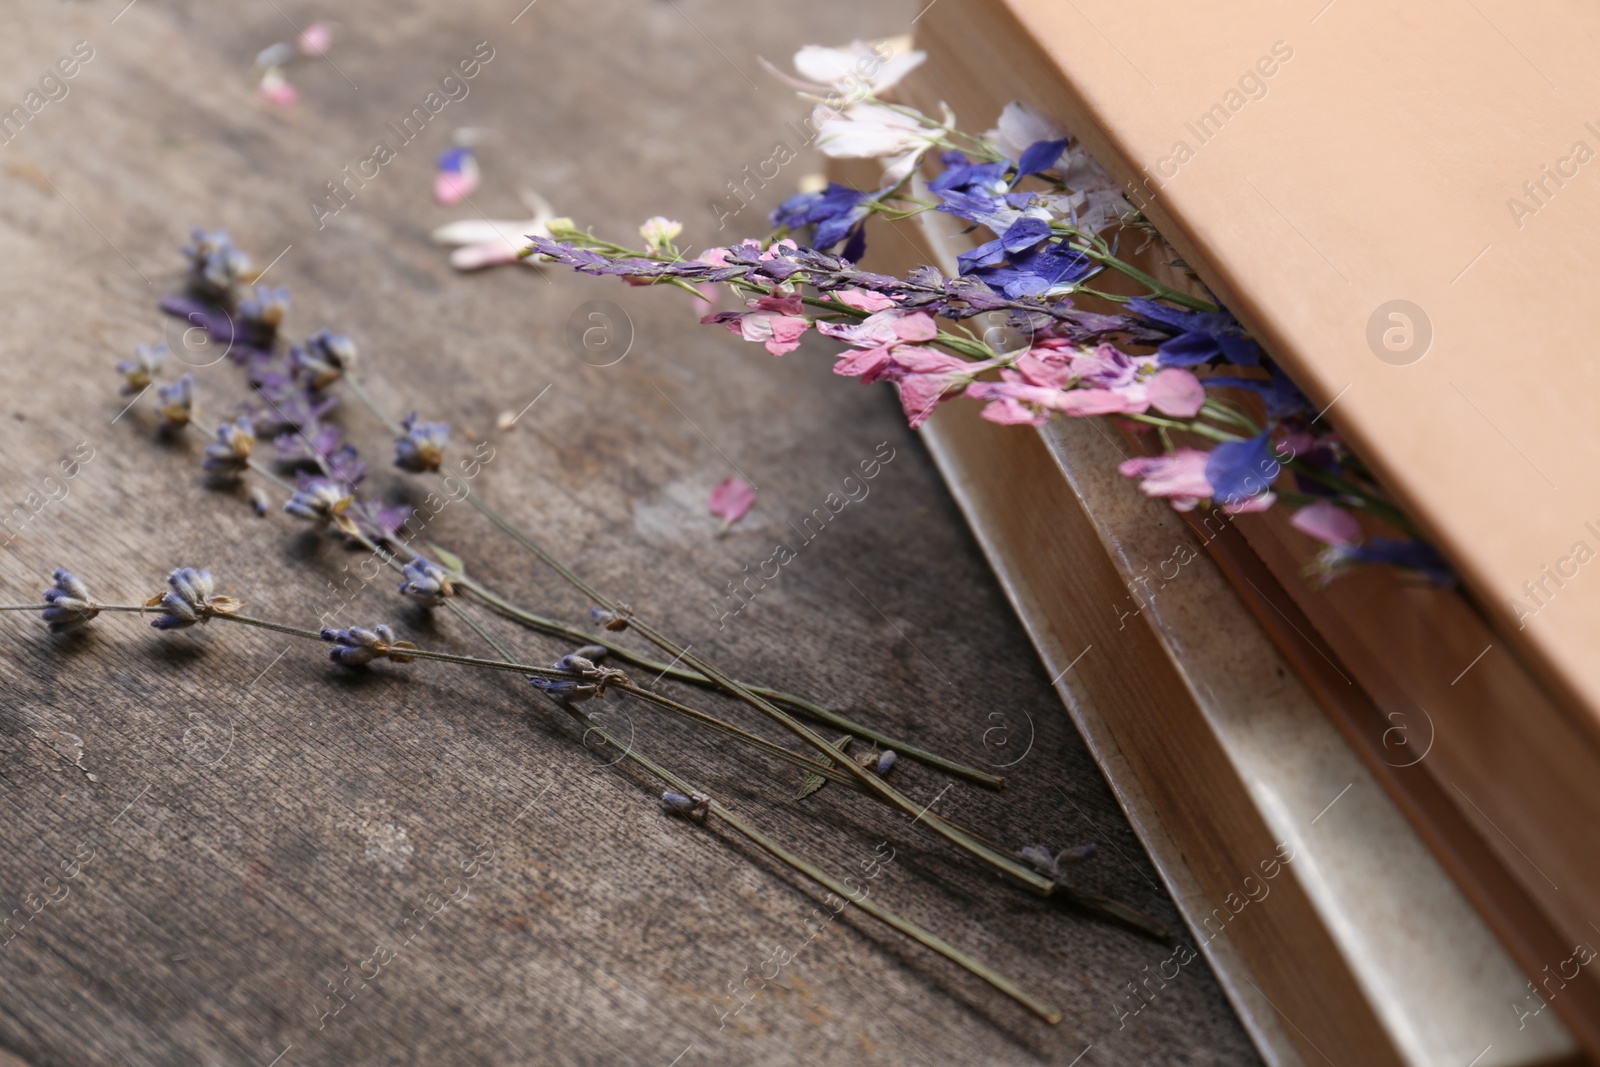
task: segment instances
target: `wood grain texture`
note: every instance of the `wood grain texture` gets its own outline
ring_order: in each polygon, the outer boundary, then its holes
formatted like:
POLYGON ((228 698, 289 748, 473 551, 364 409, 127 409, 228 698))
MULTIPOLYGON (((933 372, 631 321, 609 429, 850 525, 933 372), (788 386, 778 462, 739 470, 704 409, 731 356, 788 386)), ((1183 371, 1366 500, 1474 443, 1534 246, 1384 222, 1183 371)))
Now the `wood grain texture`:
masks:
MULTIPOLYGON (((425 239, 433 225, 472 214, 428 201, 433 159, 456 125, 491 127, 477 209, 516 218, 523 184, 619 238, 656 210, 685 219, 692 248, 718 239, 706 200, 770 154, 804 108, 758 74, 755 53, 781 58, 802 42, 901 32, 913 10, 819 3, 792 12, 691 3, 541 2, 512 24, 521 3, 345 3, 332 59, 295 68, 302 107, 267 111, 243 75, 257 50, 324 12, 302 5, 29 1, 17 5, 0 40, 1 100, 19 100, 76 40, 91 41, 95 58, 0 151, 0 250, 3 500, 56 494, 0 552, 0 586, 11 601, 36 598, 53 566, 70 565, 106 600, 148 595, 174 565, 208 566, 258 614, 311 625, 359 558, 279 513, 258 521, 241 499, 202 488, 196 438, 162 445, 139 409, 120 417, 110 364, 140 342, 181 335, 153 306, 176 282, 177 246, 192 225, 225 226, 293 292, 292 335, 331 325, 355 336, 382 402, 444 420, 497 449, 476 487, 600 584, 739 675, 806 692, 972 763, 1016 762, 999 797, 902 765, 901 787, 1006 843, 1102 841, 1102 855, 1082 879, 1175 925, 1178 919, 892 396, 833 379, 821 348, 777 360, 720 332, 696 328, 675 296, 515 268, 463 279, 425 239), (482 75, 320 231, 308 206, 482 40, 496 50, 482 75), (724 629, 715 603, 884 441, 895 453, 862 501, 850 504, 724 629), (636 338, 628 358, 603 370, 576 360, 564 337, 575 309, 599 298, 627 308, 636 338), (761 489, 756 511, 721 539, 703 500, 735 466, 761 489), (44 483, 81 441, 94 453, 71 480, 44 483), (509 433, 492 427, 551 388, 509 433)), ((847 912, 800 951, 816 895, 738 844, 660 815, 654 788, 506 677, 479 677, 434 664, 341 673, 314 648, 224 625, 160 637, 133 619, 103 617, 82 640, 50 641, 32 617, 6 615, 0 637, 0 907, 30 919, 0 949, 0 1055, 29 1064, 851 1063, 1249 1064, 1258 1060, 1209 973, 1194 965, 1124 1029, 1114 1009, 1121 989, 1170 950, 998 884, 907 824, 835 787, 796 807, 797 779, 628 703, 608 706, 611 724, 831 870, 854 869, 887 839, 898 852, 872 892, 1062 1006, 1067 1021, 1049 1029, 940 961, 847 912), (777 947, 800 955, 770 983, 755 977, 777 947), (347 980, 360 992, 334 1017, 324 993, 347 980)), ((427 527, 481 576, 549 614, 578 621, 585 605, 455 504, 427 527)), ((359 591, 345 621, 393 621, 420 643, 467 653, 481 648, 453 618, 430 622, 402 604, 385 575, 359 591)), ((352 405, 339 416, 375 467, 371 488, 393 500, 406 491, 378 422, 352 405)), ((195 370, 213 416, 243 397, 227 363, 195 370)), ((565 648, 491 623, 532 658, 565 648)), ((812 162, 795 162, 751 212, 768 208, 812 162)))

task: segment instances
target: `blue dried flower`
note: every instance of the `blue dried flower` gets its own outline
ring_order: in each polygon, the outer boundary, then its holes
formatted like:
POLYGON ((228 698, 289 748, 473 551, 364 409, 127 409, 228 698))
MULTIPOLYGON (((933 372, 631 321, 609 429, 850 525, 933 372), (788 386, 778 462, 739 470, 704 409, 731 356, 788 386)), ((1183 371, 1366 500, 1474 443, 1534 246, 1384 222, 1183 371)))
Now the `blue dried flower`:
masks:
POLYGON ((152 600, 151 606, 160 606, 165 613, 151 622, 153 627, 164 630, 186 628, 214 616, 236 612, 241 603, 232 597, 214 595, 214 578, 209 571, 185 567, 172 571, 168 576, 169 591, 152 600))
POLYGON ((1459 579, 1450 565, 1432 545, 1422 541, 1384 538, 1373 538, 1359 545, 1336 545, 1325 548, 1311 568, 1327 581, 1353 564, 1384 564, 1415 572, 1442 587, 1453 587, 1459 579))
POLYGON ((887 749, 880 753, 874 769, 879 776, 887 775, 894 767, 898 759, 896 751, 887 749))
POLYGON ((445 423, 425 423, 420 421, 416 413, 412 413, 403 420, 405 435, 396 440, 396 466, 414 473, 419 473, 438 470, 442 463, 442 456, 449 439, 449 426, 445 423))
POLYGON ((692 819, 704 819, 712 799, 705 793, 694 791, 687 795, 672 791, 667 791, 662 794, 661 802, 664 810, 669 813, 692 819))
POLYGON ((325 478, 303 478, 300 487, 286 503, 284 509, 287 513, 306 520, 325 524, 339 516, 353 503, 353 497, 344 486, 325 478))
POLYGON ((329 659, 346 666, 355 667, 362 666, 377 658, 387 658, 400 663, 413 662, 415 657, 406 654, 404 650, 413 650, 417 647, 409 642, 397 640, 393 630, 387 625, 381 624, 372 628, 352 627, 346 629, 326 628, 319 633, 323 640, 334 643, 336 647, 329 650, 329 659))
POLYGON ((799 193, 785 200, 769 217, 774 226, 798 230, 808 225, 814 226, 813 245, 819 249, 828 249, 846 239, 869 214, 873 195, 831 181, 825 190, 799 193))
POLYGON ((93 601, 85 584, 70 572, 64 569, 57 569, 53 574, 54 585, 43 593, 46 605, 43 611, 43 619, 52 633, 63 633, 75 631, 90 622, 99 612, 99 607, 93 601))
POLYGON ((121 395, 127 396, 140 393, 151 385, 170 354, 168 346, 163 342, 152 345, 137 345, 133 360, 119 361, 116 366, 117 371, 124 376, 124 383, 119 391, 121 395))
POLYGON ((254 430, 249 417, 241 416, 235 422, 219 425, 216 432, 217 440, 207 445, 202 462, 203 468, 216 474, 234 479, 246 470, 256 441, 254 430))
POLYGON ((436 608, 443 604, 444 598, 453 596, 455 591, 447 573, 431 561, 419 555, 406 564, 402 571, 405 580, 399 586, 399 593, 427 608, 436 608))
POLYGON ((349 337, 322 329, 308 339, 302 348, 291 349, 289 358, 301 382, 310 389, 322 389, 336 381, 356 365, 357 347, 349 337))
POLYGON ((236 286, 250 270, 250 258, 234 247, 228 234, 221 230, 208 234, 197 228, 192 233, 194 243, 183 247, 182 252, 190 258, 188 287, 196 295, 212 303, 223 304, 231 302, 236 286))
POLYGON ((173 431, 181 429, 187 426, 192 416, 194 395, 194 376, 190 373, 186 373, 173 383, 156 387, 161 404, 160 414, 164 422, 164 429, 173 431))

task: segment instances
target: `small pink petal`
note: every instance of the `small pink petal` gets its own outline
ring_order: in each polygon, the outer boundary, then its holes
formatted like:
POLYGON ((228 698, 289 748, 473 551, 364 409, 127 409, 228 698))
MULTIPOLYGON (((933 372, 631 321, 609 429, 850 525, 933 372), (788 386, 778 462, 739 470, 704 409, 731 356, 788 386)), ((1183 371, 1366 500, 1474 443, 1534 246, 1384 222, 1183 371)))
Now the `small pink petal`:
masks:
POLYGON ((715 311, 716 292, 710 284, 702 284, 695 287, 700 296, 692 301, 693 309, 697 317, 702 319, 715 311))
POLYGON ((978 367, 956 356, 933 349, 919 346, 901 345, 893 349, 893 360, 906 370, 916 373, 952 373, 972 371, 975 375, 978 367))
POLYGON ((871 313, 883 310, 895 306, 894 301, 887 296, 869 291, 854 288, 840 291, 836 295, 839 301, 853 308, 871 313))
POLYGON ((1184 447, 1171 456, 1136 457, 1119 464, 1119 472, 1125 476, 1142 478, 1140 489, 1148 496, 1170 498, 1176 510, 1191 510, 1198 500, 1211 497, 1215 493, 1204 473, 1209 453, 1184 447))
POLYGON ((483 244, 466 246, 457 249, 450 254, 450 262, 456 269, 465 271, 478 269, 489 266, 517 262, 520 258, 511 243, 506 241, 491 241, 483 244))
POLYGON ((1347 511, 1329 502, 1323 501, 1297 509, 1290 521, 1296 529, 1325 544, 1337 546, 1350 544, 1360 540, 1361 531, 1357 520, 1347 511))
POLYGON ((987 403, 980 414, 985 420, 1005 425, 1027 425, 1042 426, 1049 420, 1049 413, 1033 411, 1015 399, 1003 398, 987 403))
POLYGON ((1017 358, 1014 363, 1016 369, 1029 384, 1036 386, 1065 389, 1070 383, 1074 373, 1070 367, 1041 359, 1030 352, 1017 358))
POLYGON ((1116 414, 1142 413, 1148 406, 1141 387, 1136 385, 1118 389, 1077 389, 1059 393, 1050 406, 1068 416, 1080 417, 1116 414))
POLYGON ((441 172, 436 175, 433 192, 436 200, 443 205, 451 205, 459 202, 475 192, 479 183, 479 175, 473 170, 458 172, 441 172))
POLYGON ((710 513, 723 519, 725 524, 729 526, 738 521, 749 511, 755 500, 756 490, 747 483, 737 478, 729 477, 720 482, 711 492, 708 503, 710 513))
POLYGON ((845 354, 836 363, 832 371, 837 375, 854 377, 873 374, 883 368, 890 360, 890 350, 888 346, 879 347, 845 354))
POLYGON ((1191 418, 1198 414, 1205 400, 1204 386, 1192 372, 1181 368, 1167 368, 1158 373, 1146 383, 1146 394, 1150 404, 1162 413, 1177 418, 1191 418))
POLYGON ((898 381, 901 402, 911 428, 916 430, 930 417, 937 405, 945 399, 947 394, 953 395, 951 379, 945 374, 908 374, 898 381))
POLYGON ((265 72, 257 90, 259 95, 268 102, 278 106, 287 107, 295 105, 299 99, 298 90, 275 67, 265 72))
POLYGON ((310 24, 300 34, 297 43, 301 52, 308 55, 323 56, 331 45, 333 36, 333 25, 325 21, 318 21, 310 24))
POLYGON ((810 325, 810 320, 803 317, 776 315, 770 321, 772 336, 766 343, 767 350, 774 356, 781 356, 799 347, 799 339, 810 325))
POLYGON ((932 317, 924 312, 915 312, 895 320, 894 325, 894 332, 901 341, 910 342, 932 341, 937 335, 937 327, 932 317))

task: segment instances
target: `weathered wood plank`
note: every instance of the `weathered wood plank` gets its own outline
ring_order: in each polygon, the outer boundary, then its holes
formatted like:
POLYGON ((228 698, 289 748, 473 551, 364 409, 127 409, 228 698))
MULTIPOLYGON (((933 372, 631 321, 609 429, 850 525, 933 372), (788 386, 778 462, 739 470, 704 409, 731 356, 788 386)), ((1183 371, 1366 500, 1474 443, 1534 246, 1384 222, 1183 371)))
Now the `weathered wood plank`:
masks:
MULTIPOLYGON (((817 696, 968 762, 1011 763, 999 797, 902 765, 901 787, 1007 843, 1103 841, 1085 881, 1175 924, 1176 916, 930 465, 887 393, 836 381, 815 349, 780 360, 691 322, 675 297, 513 268, 471 279, 453 275, 425 233, 457 214, 427 201, 433 157, 457 124, 492 127, 478 207, 514 218, 521 184, 622 236, 655 210, 685 219, 696 247, 718 239, 706 200, 770 152, 802 110, 749 57, 784 55, 801 42, 897 32, 912 12, 826 3, 789 11, 544 0, 512 25, 519 3, 347 3, 333 61, 295 70, 305 103, 292 113, 264 111, 241 74, 259 48, 290 31, 279 12, 192 3, 63 5, 31 0, 0 42, 3 100, 17 98, 77 39, 96 49, 70 88, 1 151, 0 250, 3 500, 23 500, 82 441, 94 456, 0 553, 4 598, 33 599, 53 566, 72 565, 106 599, 149 594, 171 566, 206 565, 256 613, 310 624, 356 556, 200 485, 197 440, 161 446, 138 411, 119 418, 109 363, 172 329, 155 311, 189 225, 226 226, 294 293, 293 334, 334 325, 358 339, 382 401, 448 421, 496 447, 478 488, 596 580, 739 674, 817 696), (319 231, 307 203, 482 40, 495 52, 471 88, 319 231), (746 608, 719 628, 718 598, 885 441, 895 458, 746 608), (637 337, 628 359, 604 369, 579 362, 563 340, 569 316, 595 298, 625 306, 637 337), (703 497, 735 465, 761 488, 756 511, 721 539, 703 497), (510 433, 493 425, 555 384, 510 433)), ((504 677, 478 677, 427 663, 342 674, 313 648, 223 625, 158 638, 133 619, 102 618, 86 640, 51 642, 29 616, 0 619, 1 906, 55 896, 0 949, 0 1045, 29 1065, 99 1063, 1255 1063, 1255 1057, 1209 974, 1192 966, 1121 1027, 1115 1005, 1169 950, 1013 891, 842 788, 794 803, 798 780, 630 703, 607 707, 612 721, 795 847, 853 868, 886 839, 897 853, 872 891, 1063 1007, 1067 1021, 1052 1030, 940 961, 847 913, 802 948, 816 896, 744 847, 659 814, 654 789, 504 677), (368 982, 340 1014, 325 1018, 327 988, 368 982), (754 977, 778 947, 799 955, 771 982, 754 977)), ((580 621, 584 605, 454 504, 428 528, 481 575, 549 614, 580 621)), ((455 619, 423 620, 380 577, 356 596, 348 621, 391 620, 438 647, 478 650, 455 619)), ((398 493, 381 426, 353 406, 341 416, 375 466, 375 487, 398 493)), ((216 413, 241 394, 226 363, 196 371, 216 413)), ((532 657, 564 649, 494 624, 532 657)), ((320 12, 282 5, 302 25, 320 12)))

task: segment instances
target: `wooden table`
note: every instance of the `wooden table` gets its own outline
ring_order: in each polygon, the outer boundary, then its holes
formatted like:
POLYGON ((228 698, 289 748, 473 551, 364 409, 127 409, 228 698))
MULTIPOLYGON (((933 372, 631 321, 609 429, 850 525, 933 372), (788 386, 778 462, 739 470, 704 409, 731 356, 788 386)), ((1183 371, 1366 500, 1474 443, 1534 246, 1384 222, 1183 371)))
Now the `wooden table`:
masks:
MULTIPOLYGON (((4 500, 22 500, 82 441, 95 455, 0 553, 4 600, 35 599, 55 565, 73 568, 106 600, 148 596, 175 565, 208 566, 254 613, 310 625, 352 555, 279 511, 257 520, 241 499, 202 487, 198 437, 161 445, 147 404, 121 416, 111 364, 142 341, 182 339, 154 302, 174 287, 189 226, 226 227, 293 293, 292 337, 329 325, 356 337, 379 399, 395 411, 417 408, 497 450, 476 487, 591 578, 737 674, 810 694, 970 763, 1012 764, 997 796, 905 764, 899 785, 1008 844, 1101 842, 1081 880, 1178 926, 1177 916, 891 393, 833 379, 819 349, 776 360, 720 331, 698 328, 675 295, 519 268, 459 277, 426 233, 457 216, 428 199, 434 157, 457 125, 491 127, 476 206, 492 217, 516 218, 521 185, 621 240, 656 211, 683 219, 695 249, 719 240, 707 200, 770 154, 804 107, 759 71, 757 52, 779 61, 801 43, 901 32, 916 5, 764 7, 545 0, 515 19, 521 3, 345 4, 332 56, 294 69, 302 105, 278 112, 256 101, 246 72, 256 51, 324 13, 310 5, 24 1, 0 38, 1 101, 19 100, 80 39, 95 54, 0 153, 4 500), (469 88, 319 231, 309 204, 483 40, 495 54, 469 88), (894 460, 745 610, 718 629, 720 595, 885 441, 894 460), (636 337, 627 359, 605 369, 584 364, 565 343, 568 318, 596 298, 624 306, 636 337), (757 509, 722 538, 704 500, 718 479, 740 472, 760 488, 757 509), (495 420, 543 397, 509 432, 495 420)), ((610 721, 790 844, 852 867, 886 839, 897 852, 873 893, 1060 1005, 1066 1020, 1051 1029, 948 965, 847 911, 734 1016, 729 994, 781 946, 798 949, 816 894, 739 843, 661 815, 655 786, 595 748, 518 680, 423 664, 350 673, 291 639, 223 625, 159 636, 134 618, 101 617, 86 640, 52 641, 30 615, 4 616, 0 712, 0 904, 25 916, 63 859, 92 856, 0 951, 0 1064, 882 1063, 1235 1064, 1258 1062, 1210 974, 1196 961, 1136 1015, 1131 991, 1171 950, 998 883, 899 818, 832 787, 799 809, 789 775, 632 703, 607 704, 610 721), (378 945, 393 956, 338 1016, 325 1017, 327 987, 371 966, 378 945)), ((579 623, 585 605, 459 505, 428 528, 481 575, 547 613, 579 623)), ((408 610, 383 579, 357 597, 347 622, 392 620, 436 648, 480 651, 458 620, 408 610)), ((381 425, 353 404, 339 416, 373 465, 372 489, 400 492, 381 425)), ((195 371, 215 415, 241 392, 227 362, 195 371)), ((816 164, 803 156, 765 194, 764 210, 816 164)), ((496 623, 531 658, 567 649, 496 623)))

